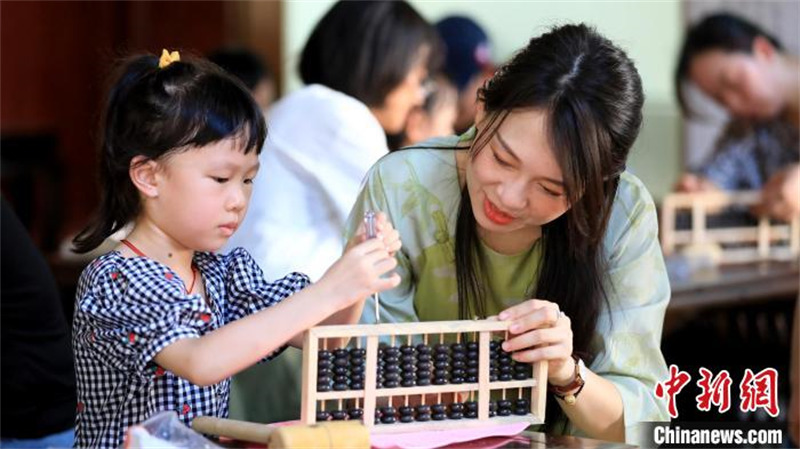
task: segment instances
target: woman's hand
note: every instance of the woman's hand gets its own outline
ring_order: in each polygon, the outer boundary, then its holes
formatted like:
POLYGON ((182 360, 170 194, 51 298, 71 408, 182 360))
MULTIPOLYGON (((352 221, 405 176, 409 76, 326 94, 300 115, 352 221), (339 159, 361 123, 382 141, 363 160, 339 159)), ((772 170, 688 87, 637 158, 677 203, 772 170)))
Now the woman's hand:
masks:
POLYGON ((555 385, 566 385, 573 380, 575 369, 575 363, 572 357, 573 347, 573 335, 570 319, 561 312, 558 305, 550 301, 531 299, 502 311, 499 315, 498 319, 512 321, 509 331, 509 338, 503 345, 503 349, 508 352, 512 352, 512 358, 517 361, 527 363, 542 361, 548 361, 548 381, 555 385))

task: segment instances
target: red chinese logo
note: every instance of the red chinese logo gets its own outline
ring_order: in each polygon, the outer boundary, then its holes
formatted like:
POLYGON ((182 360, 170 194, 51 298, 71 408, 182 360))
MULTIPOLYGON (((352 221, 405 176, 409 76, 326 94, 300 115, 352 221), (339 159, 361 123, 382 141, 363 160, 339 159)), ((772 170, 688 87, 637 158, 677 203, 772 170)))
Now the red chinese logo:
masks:
POLYGON ((668 411, 672 419, 679 417, 678 416, 677 408, 675 402, 675 396, 686 386, 692 377, 687 373, 679 370, 676 365, 670 365, 670 378, 666 382, 657 384, 656 386, 655 393, 658 398, 663 398, 666 396, 668 399, 668 411))
POLYGON ((712 372, 702 366, 699 370, 702 377, 696 384, 703 390, 696 398, 698 409, 702 411, 709 411, 712 404, 718 407, 719 413, 723 413, 730 409, 730 386, 732 382, 729 372, 723 369, 715 378, 712 372))
POLYGON ((770 416, 775 417, 779 415, 779 408, 777 400, 777 386, 778 372, 773 368, 767 368, 754 375, 750 369, 746 369, 744 377, 740 384, 740 396, 741 400, 740 409, 744 412, 756 410, 763 407, 770 416))

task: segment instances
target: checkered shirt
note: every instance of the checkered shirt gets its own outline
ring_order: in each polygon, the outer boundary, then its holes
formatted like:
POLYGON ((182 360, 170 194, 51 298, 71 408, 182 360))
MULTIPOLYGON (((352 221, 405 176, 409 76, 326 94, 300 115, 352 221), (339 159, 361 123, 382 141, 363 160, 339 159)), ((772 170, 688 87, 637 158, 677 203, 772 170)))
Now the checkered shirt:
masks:
POLYGON ((731 123, 723 133, 709 162, 700 169, 699 173, 724 190, 745 190, 762 188, 772 175, 791 164, 800 161, 800 150, 798 146, 798 132, 797 128, 782 121, 774 121, 769 123, 747 124, 740 122, 731 123))
MULTIPOLYGON (((122 443, 126 427, 142 422, 157 412, 173 409, 187 426, 197 416, 227 417, 230 379, 209 387, 200 387, 156 365, 153 359, 162 349, 182 338, 198 338, 226 324, 276 304, 310 284, 307 276, 295 272, 274 282, 267 282, 257 264, 243 248, 237 248, 227 255, 196 253, 194 259, 206 289, 209 305, 197 294, 186 294, 183 283, 173 271, 161 263, 144 257, 125 258, 115 251, 99 257, 84 270, 79 281, 73 326, 73 345, 76 361, 77 390, 76 447, 93 447, 116 448, 122 443)), ((285 346, 263 359, 268 360, 278 355, 285 346)))

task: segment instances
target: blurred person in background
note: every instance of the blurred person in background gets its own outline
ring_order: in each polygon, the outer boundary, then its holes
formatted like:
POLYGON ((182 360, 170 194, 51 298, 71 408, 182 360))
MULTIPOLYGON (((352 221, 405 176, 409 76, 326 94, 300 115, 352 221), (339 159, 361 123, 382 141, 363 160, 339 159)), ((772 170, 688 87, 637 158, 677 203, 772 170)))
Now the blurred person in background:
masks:
POLYGON ((263 111, 267 111, 273 102, 276 91, 275 82, 272 72, 260 57, 252 51, 244 48, 236 47, 227 47, 214 50, 207 58, 241 81, 249 89, 257 103, 263 111))
POLYGON ((472 19, 462 16, 449 16, 436 23, 437 30, 444 44, 446 57, 445 62, 445 72, 458 89, 458 112, 455 124, 456 133, 461 134, 474 124, 477 111, 477 92, 484 82, 492 76, 494 69, 489 38, 484 30, 472 19))
POLYGON ((685 81, 691 81, 703 92, 727 110, 732 119, 718 141, 711 159, 696 172, 683 174, 676 185, 676 190, 686 192, 762 189, 762 204, 753 211, 787 221, 800 214, 800 156, 798 129, 800 125, 800 61, 796 56, 785 53, 779 41, 754 24, 734 15, 722 13, 708 16, 690 28, 682 47, 675 75, 675 83, 679 102, 685 114, 692 114, 684 93, 685 81))
MULTIPOLYGON (((411 109, 423 104, 426 78, 438 70, 440 45, 436 30, 405 1, 341 1, 334 4, 315 26, 303 49, 299 66, 300 77, 306 86, 283 98, 270 112, 267 138, 260 159, 262 169, 255 181, 248 215, 228 244, 228 248, 242 246, 250 252, 268 277, 289 270, 302 271, 315 282, 342 253, 345 222, 368 168, 388 152, 386 135, 401 132, 411 109)), ((234 378, 231 399, 231 417, 259 422, 298 418, 300 407, 301 360, 298 351, 287 351, 268 366, 254 367, 234 378)))
POLYGON ((458 110, 458 93, 455 87, 449 80, 442 76, 438 76, 430 81, 428 91, 424 103, 420 106, 413 108, 409 114, 404 129, 398 134, 386 136, 391 151, 436 137, 446 136, 454 134, 454 125, 458 110))
POLYGON ((23 225, 4 198, 0 198, 2 210, 0 215, 1 229, 0 256, 2 285, 0 297, 0 350, 2 354, 0 373, 2 381, 0 416, 0 446, 22 448, 72 447, 74 439, 75 413, 77 405, 73 356, 70 340, 70 332, 55 279, 43 256, 35 246, 23 225))

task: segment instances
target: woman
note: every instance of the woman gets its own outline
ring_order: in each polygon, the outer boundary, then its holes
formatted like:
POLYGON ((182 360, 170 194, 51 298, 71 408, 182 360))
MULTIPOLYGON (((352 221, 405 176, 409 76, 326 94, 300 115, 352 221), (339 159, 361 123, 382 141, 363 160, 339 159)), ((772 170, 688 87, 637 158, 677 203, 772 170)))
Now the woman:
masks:
POLYGON ((696 192, 722 189, 727 190, 762 189, 763 204, 754 212, 768 214, 776 218, 788 221, 800 213, 800 150, 798 146, 800 119, 800 60, 784 51, 779 41, 755 25, 739 17, 728 14, 716 14, 707 17, 691 27, 682 48, 675 76, 675 83, 679 101, 684 112, 691 113, 685 99, 684 88, 687 81, 691 81, 703 92, 725 108, 733 119, 718 141, 712 158, 696 173, 683 175, 675 187, 680 191, 696 192))
MULTIPOLYGON (((344 224, 366 172, 382 156, 388 153, 386 133, 397 133, 402 129, 409 111, 422 103, 424 96, 423 82, 438 63, 438 38, 435 30, 405 1, 336 2, 315 26, 302 52, 299 68, 301 77, 306 86, 277 103, 270 111, 267 140, 260 156, 261 174, 255 179, 250 207, 245 219, 226 248, 245 247, 270 279, 282 276, 286 270, 304 272, 315 282, 342 253, 344 224)), ((268 367, 256 367, 234 378, 231 406, 231 416, 261 422, 298 418, 300 408, 300 352, 288 351, 268 367)))
MULTIPOLYGON (((667 421, 666 405, 654 397, 654 385, 668 375, 659 347, 662 323, 669 298, 669 286, 658 242, 656 212, 651 198, 641 181, 625 171, 626 158, 641 126, 643 97, 640 77, 628 56, 586 25, 566 25, 533 39, 479 91, 480 107, 476 126, 462 136, 435 140, 383 157, 371 170, 348 223, 348 234, 354 233, 365 210, 384 210, 400 233, 405 246, 397 255, 401 285, 380 295, 381 321, 450 320, 497 315, 513 322, 504 348, 521 362, 548 361, 548 383, 558 388, 558 401, 548 407, 548 432, 577 433, 604 440, 635 441, 634 427, 641 421, 667 421)), ((374 322, 373 301, 367 301, 361 322, 374 322)))

